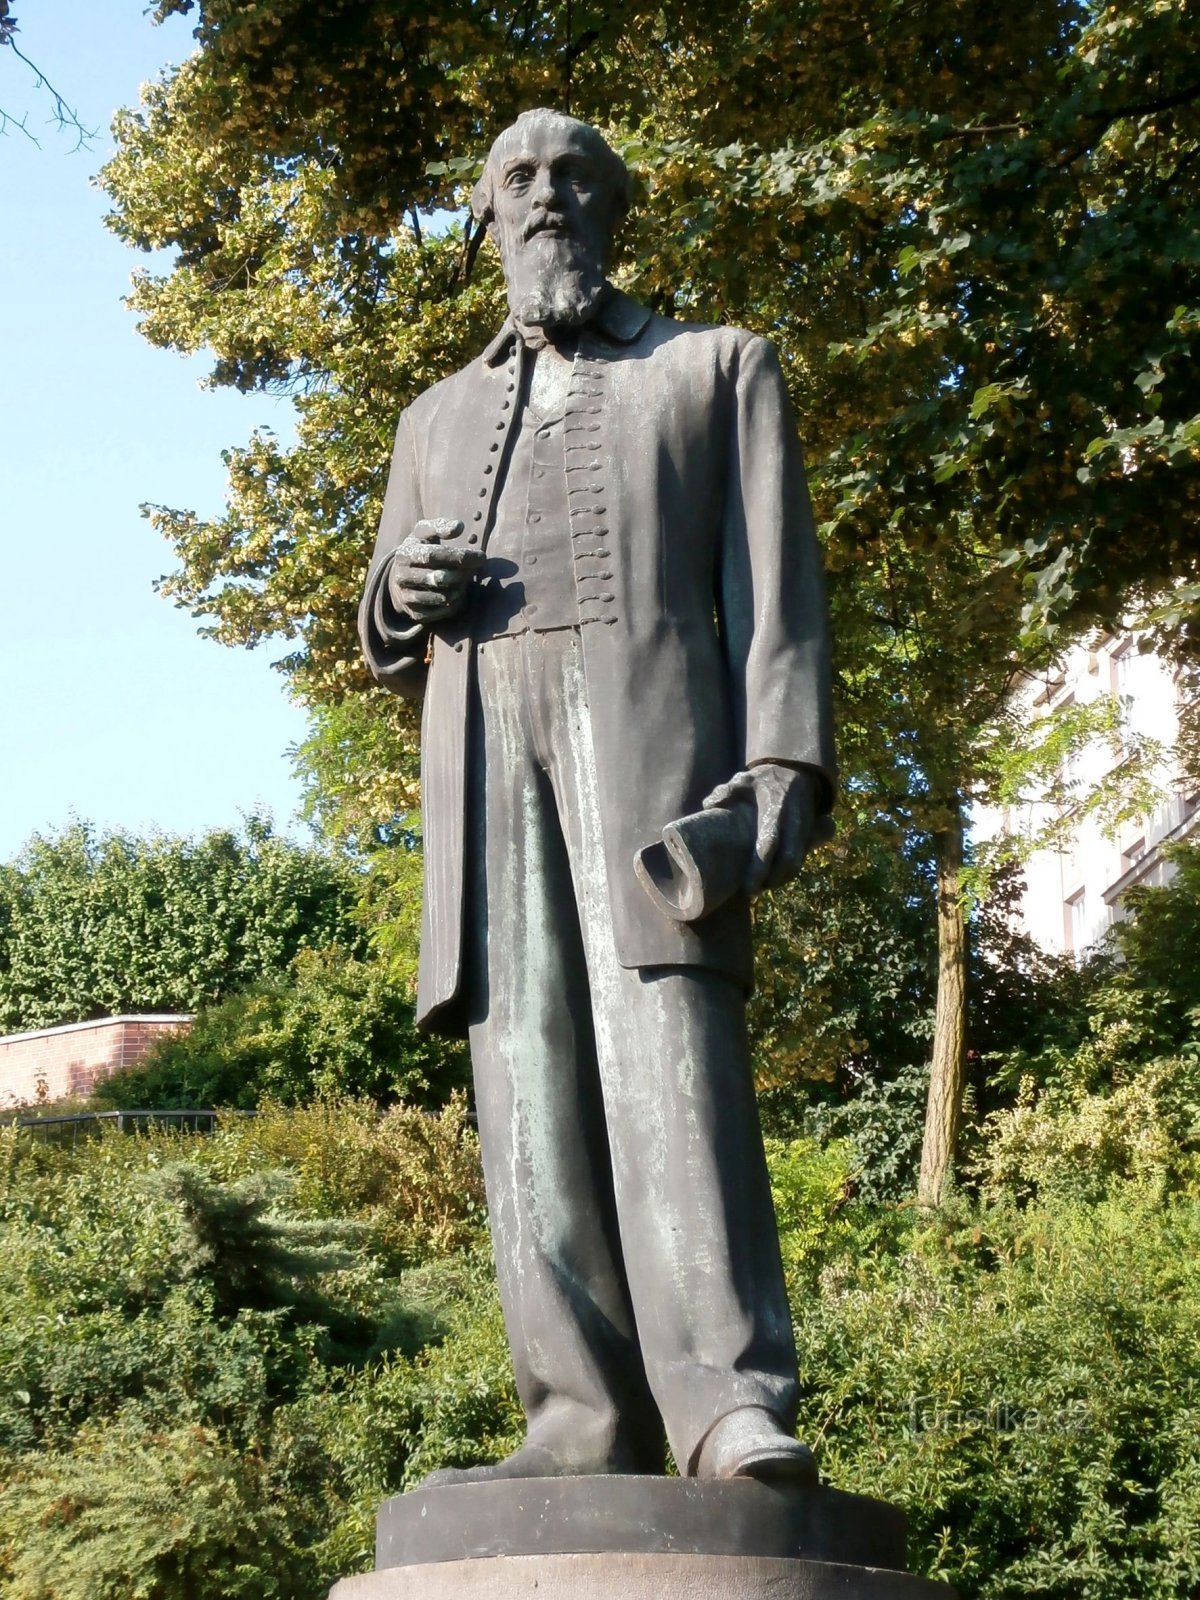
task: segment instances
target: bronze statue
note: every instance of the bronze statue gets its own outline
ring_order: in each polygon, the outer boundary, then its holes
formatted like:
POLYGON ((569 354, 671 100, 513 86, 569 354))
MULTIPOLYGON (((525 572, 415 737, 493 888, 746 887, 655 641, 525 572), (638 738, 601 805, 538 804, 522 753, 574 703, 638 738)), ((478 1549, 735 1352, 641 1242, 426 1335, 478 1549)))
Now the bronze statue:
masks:
POLYGON ((629 174, 595 128, 549 110, 526 112, 496 140, 472 203, 500 249, 512 314, 480 358, 420 396, 400 419, 382 521, 359 617, 363 648, 378 681, 423 702, 422 783, 426 877, 418 1003, 422 1026, 468 1033, 501 1295, 528 1431, 525 1445, 500 1464, 436 1474, 437 1482, 662 1470, 663 1428, 681 1475, 813 1479, 812 1453, 795 1439, 795 1353, 745 1040, 744 997, 752 979, 749 897, 791 877, 826 824, 834 786, 825 601, 799 446, 779 362, 769 342, 742 330, 659 318, 613 287, 604 275, 614 229, 628 202, 629 174))

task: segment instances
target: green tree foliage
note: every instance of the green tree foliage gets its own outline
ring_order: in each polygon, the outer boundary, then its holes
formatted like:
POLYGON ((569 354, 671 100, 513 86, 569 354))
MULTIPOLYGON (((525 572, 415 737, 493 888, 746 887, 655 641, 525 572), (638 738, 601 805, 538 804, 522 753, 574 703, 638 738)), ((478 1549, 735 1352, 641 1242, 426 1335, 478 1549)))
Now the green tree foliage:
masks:
POLYGON ((1114 1179, 1175 1187, 1195 1183, 1200 1172, 1200 994, 1195 956, 1200 952, 1200 846, 1188 842, 1169 851, 1177 875, 1164 887, 1142 887, 1129 894, 1130 917, 1113 928, 1109 943, 1076 976, 1075 990, 1055 1019, 994 1061, 991 1078, 1002 1097, 982 1129, 973 1177, 985 1195, 997 1191, 1092 1200, 1107 1193, 1114 1179))
POLYGON ((357 890, 353 874, 332 856, 276 836, 268 822, 251 816, 242 835, 220 829, 195 839, 95 832, 86 824, 74 823, 57 836, 35 836, 14 861, 0 868, 0 1027, 6 1031, 37 1028, 122 1012, 193 1011, 259 980, 284 972, 298 950, 338 943, 352 951, 362 948, 363 936, 352 915, 357 890))
MULTIPOLYGON (((497 305, 495 265, 466 280, 462 230, 433 237, 419 217, 456 205, 492 130, 521 105, 563 98, 613 129, 647 179, 624 274, 651 302, 761 327, 781 345, 810 445, 832 565, 880 594, 879 627, 912 643, 931 590, 957 577, 987 590, 953 636, 925 633, 926 649, 953 652, 1017 594, 995 562, 1001 551, 1033 576, 1036 614, 1112 618, 1129 597, 1196 573, 1191 527, 1196 471, 1194 159, 1200 89, 1189 76, 1190 3, 1132 0, 1100 10, 1069 0, 965 17, 958 6, 756 5, 735 20, 727 8, 574 7, 570 39, 558 9, 478 12, 451 3, 403 20, 386 4, 308 12, 292 4, 253 8, 211 0, 199 5, 198 53, 117 121, 119 149, 105 176, 118 232, 136 246, 175 248, 174 269, 140 278, 134 300, 155 343, 215 352, 214 382, 290 386, 299 394, 299 444, 286 453, 266 435, 230 457, 232 502, 218 522, 162 512, 182 565, 167 587, 230 641, 299 635, 298 682, 323 701, 360 682, 348 626, 397 408, 476 348, 497 305)), ((955 707, 952 663, 942 662, 943 706, 955 707)))
POLYGON ((199 1011, 190 1030, 158 1041, 142 1061, 111 1076, 97 1088, 96 1103, 107 1106, 157 1108, 193 1106, 252 1109, 266 1096, 294 1106, 320 1096, 348 1094, 369 1097, 381 1105, 399 1100, 427 1105, 442 1105, 453 1088, 465 1086, 468 1072, 464 1047, 416 1032, 411 987, 384 962, 357 958, 338 946, 322 950, 301 949, 284 973, 260 980, 199 1011))

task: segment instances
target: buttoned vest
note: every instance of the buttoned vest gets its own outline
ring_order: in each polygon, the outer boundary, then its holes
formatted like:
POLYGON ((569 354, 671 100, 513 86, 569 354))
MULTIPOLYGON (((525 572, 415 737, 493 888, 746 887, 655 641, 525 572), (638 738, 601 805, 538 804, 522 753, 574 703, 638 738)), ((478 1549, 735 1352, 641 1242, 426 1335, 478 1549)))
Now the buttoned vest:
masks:
POLYGON ((603 527, 582 534, 572 527, 572 495, 595 495, 593 451, 588 426, 599 412, 592 397, 578 395, 572 383, 563 411, 543 418, 528 403, 522 408, 497 496, 493 523, 486 540, 487 563, 475 587, 471 632, 476 642, 529 631, 548 631, 614 619, 611 556, 603 527))

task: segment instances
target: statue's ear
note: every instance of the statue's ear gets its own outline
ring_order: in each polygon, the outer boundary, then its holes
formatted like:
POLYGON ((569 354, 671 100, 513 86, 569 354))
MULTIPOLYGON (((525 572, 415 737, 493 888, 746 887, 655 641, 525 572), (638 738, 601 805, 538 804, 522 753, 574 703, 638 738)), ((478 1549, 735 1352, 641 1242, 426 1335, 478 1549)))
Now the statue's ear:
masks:
POLYGON ((494 216, 494 198, 493 177, 489 166, 485 170, 473 189, 470 202, 472 214, 476 221, 491 226, 494 216))

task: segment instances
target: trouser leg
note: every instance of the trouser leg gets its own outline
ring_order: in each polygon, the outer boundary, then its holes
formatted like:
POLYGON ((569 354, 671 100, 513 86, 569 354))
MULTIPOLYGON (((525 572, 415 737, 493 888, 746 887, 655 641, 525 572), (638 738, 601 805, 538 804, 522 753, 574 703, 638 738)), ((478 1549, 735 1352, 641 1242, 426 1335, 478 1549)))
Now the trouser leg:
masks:
POLYGON ((567 843, 587 960, 591 1006, 624 1264, 645 1369, 680 1471, 689 1470, 706 1432, 723 1414, 742 1406, 763 1406, 791 1426, 796 1406, 796 1356, 747 1050, 742 993, 733 980, 697 968, 628 970, 617 963, 580 646, 575 636, 550 634, 542 640, 542 697, 536 702, 567 843))
POLYGON ((646 1386, 621 1255, 585 965, 570 870, 551 784, 539 761, 529 716, 525 640, 507 638, 479 650, 471 752, 473 838, 467 923, 474 933, 468 971, 471 996, 470 1036, 479 1124, 501 1297, 530 1440, 551 1450, 565 1466, 653 1470, 661 1463, 661 1428, 646 1386))

